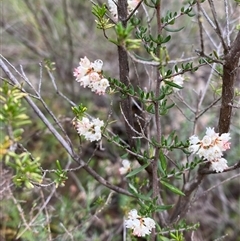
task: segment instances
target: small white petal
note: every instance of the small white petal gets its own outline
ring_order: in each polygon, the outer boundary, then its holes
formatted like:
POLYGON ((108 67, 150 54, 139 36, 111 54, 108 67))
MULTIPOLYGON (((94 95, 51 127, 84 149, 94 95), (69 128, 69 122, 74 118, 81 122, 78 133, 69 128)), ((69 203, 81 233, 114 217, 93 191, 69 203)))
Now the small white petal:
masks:
POLYGON ((122 162, 123 167, 119 168, 119 171, 121 175, 125 175, 127 173, 131 170, 130 162, 128 160, 124 159, 122 162))
POLYGON ((89 59, 85 56, 85 57, 80 59, 79 65, 83 67, 88 69, 89 68, 90 68, 91 63, 89 59))
POLYGON ((223 158, 221 158, 217 160, 211 162, 211 169, 214 171, 219 172, 223 172, 227 167, 228 169, 227 160, 223 158))
POLYGON ((204 147, 206 147, 210 146, 212 142, 212 138, 207 135, 205 136, 204 136, 201 142, 204 147))
POLYGON ((135 209, 131 210, 128 214, 128 219, 136 219, 141 217, 137 214, 137 211, 138 210, 135 209))
POLYGON ((198 137, 194 135, 189 138, 190 144, 195 145, 199 143, 200 141, 198 137))
POLYGON ((91 67, 92 67, 94 71, 99 72, 101 72, 103 64, 103 61, 99 59, 97 60, 95 60, 92 64, 91 62, 91 67))

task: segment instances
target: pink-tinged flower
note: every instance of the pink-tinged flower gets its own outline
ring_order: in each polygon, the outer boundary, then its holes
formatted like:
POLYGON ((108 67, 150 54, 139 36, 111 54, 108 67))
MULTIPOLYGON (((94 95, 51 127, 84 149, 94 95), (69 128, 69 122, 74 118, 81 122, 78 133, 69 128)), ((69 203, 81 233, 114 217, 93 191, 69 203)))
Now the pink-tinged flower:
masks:
POLYGON ((88 118, 84 117, 83 117, 81 121, 78 120, 76 124, 76 128, 78 133, 81 135, 85 135, 92 126, 92 125, 89 120, 88 118))
POLYGON ((89 60, 86 56, 83 59, 82 57, 78 67, 74 69, 73 75, 76 77, 76 81, 80 83, 80 85, 84 87, 88 87, 94 92, 100 95, 105 94, 106 90, 106 89, 109 85, 109 83, 107 79, 103 77, 102 71, 103 61, 101 60, 95 60, 92 64, 89 60))
POLYGON ((222 172, 226 169, 228 168, 227 161, 226 159, 222 158, 216 160, 212 161, 211 162, 211 166, 210 168, 214 171, 218 172, 222 172))
POLYGON ((95 82, 99 82, 101 80, 100 76, 97 72, 93 72, 89 74, 89 80, 92 82, 90 83, 95 82))
POLYGON ((223 133, 218 139, 216 144, 220 147, 221 150, 222 148, 222 151, 226 151, 226 150, 230 149, 230 145, 231 143, 229 141, 231 138, 229 133, 223 133))
POLYGON ((98 118, 91 121, 88 118, 84 117, 80 120, 77 120, 76 125, 76 127, 78 134, 84 136, 85 139, 91 141, 98 141, 100 140, 102 135, 101 132, 101 128, 104 124, 104 122, 99 120, 98 118))
MULTIPOLYGON (((122 163, 123 167, 119 168, 119 171, 121 175, 125 175, 127 173, 131 170, 131 166, 129 161, 125 159, 122 161, 122 163)), ((134 211, 133 209, 132 211, 134 211)), ((130 215, 130 213, 128 214, 130 215)), ((130 218, 132 217, 128 217, 130 218)))
POLYGON ((85 57, 80 59, 79 65, 84 68, 89 69, 91 67, 91 63, 89 59, 85 56, 85 57))
POLYGON ((230 144, 232 143, 228 142, 223 143, 223 144, 222 148, 224 152, 225 151, 229 149, 230 149, 230 144))
MULTIPOLYGON (((82 77, 81 75, 82 75, 81 68, 80 67, 78 67, 74 69, 73 73, 74 77, 79 78, 79 77, 82 77)), ((84 75, 83 76, 84 76, 84 75)))
POLYGON ((227 160, 223 158, 222 159, 223 153, 223 151, 225 151, 230 148, 230 144, 229 140, 231 139, 229 133, 225 133, 220 135, 214 131, 214 128, 212 128, 208 127, 207 129, 206 127, 206 134, 201 141, 200 139, 199 141, 198 137, 194 136, 190 137, 190 143, 189 150, 194 153, 203 158, 211 162, 211 169, 217 172, 221 172, 227 168, 227 160))
POLYGON ((133 233, 133 235, 140 237, 145 237, 145 235, 149 235, 151 232, 151 231, 155 226, 155 221, 152 219, 148 217, 146 218, 142 217, 137 214, 137 210, 134 209, 130 211, 128 215, 128 219, 126 221, 125 219, 125 224, 126 228, 128 228, 132 229, 133 233))
POLYGON ((81 67, 83 66, 78 66, 78 67, 74 69, 73 75, 76 77, 76 81, 79 82, 80 82, 81 78, 85 76, 88 71, 88 69, 86 68, 81 67))

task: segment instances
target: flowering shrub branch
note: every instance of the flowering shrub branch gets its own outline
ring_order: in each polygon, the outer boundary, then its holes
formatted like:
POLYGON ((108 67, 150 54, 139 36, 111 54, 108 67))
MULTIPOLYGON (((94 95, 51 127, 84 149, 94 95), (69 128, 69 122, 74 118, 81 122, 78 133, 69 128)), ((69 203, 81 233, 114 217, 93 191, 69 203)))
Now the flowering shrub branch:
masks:
MULTIPOLYGON (((229 26, 227 26, 227 42, 219 25, 213 1, 208 1, 213 17, 212 21, 203 8, 203 1, 192 0, 187 3, 180 3, 177 11, 170 10, 165 13, 162 1, 156 0, 147 1, 133 0, 110 0, 101 6, 94 4, 92 12, 96 19, 96 27, 102 30, 107 42, 115 45, 118 58, 119 78, 113 78, 104 68, 109 68, 103 57, 92 62, 87 52, 82 54, 78 66, 74 68, 72 78, 76 85, 77 91, 82 91, 91 95, 91 104, 99 104, 92 99, 98 98, 99 102, 111 99, 108 115, 98 107, 93 116, 83 97, 77 100, 83 104, 75 103, 58 89, 54 75, 55 68, 53 63, 45 63, 48 75, 52 81, 54 91, 68 104, 72 106, 73 116, 67 113, 67 123, 72 123, 73 136, 68 129, 48 106, 42 95, 42 64, 40 70, 40 80, 36 89, 27 77, 22 67, 18 70, 1 55, 0 66, 11 84, 18 87, 13 88, 9 99, 5 96, 0 98, 5 107, 0 112, 0 120, 11 135, 7 136, 1 144, 4 149, 1 153, 5 162, 14 172, 12 179, 15 185, 31 188, 46 188, 53 185, 57 188, 65 184, 69 174, 82 169, 99 184, 106 188, 107 200, 99 196, 94 202, 98 208, 94 215, 89 212, 91 205, 87 203, 88 217, 102 215, 102 211, 110 205, 113 194, 124 194, 117 196, 120 208, 117 213, 123 221, 122 236, 124 240, 129 236, 144 237, 148 240, 179 241, 188 240, 187 233, 197 229, 200 225, 191 223, 188 213, 193 204, 193 193, 197 191, 207 174, 219 174, 229 172, 240 168, 240 161, 232 165, 231 160, 225 156, 225 152, 230 153, 235 149, 234 131, 229 131, 235 98, 234 84, 237 79, 240 50, 239 45, 240 36, 239 31, 231 44, 229 26), (77 166, 72 168, 64 167, 64 158, 57 160, 53 170, 41 168, 40 160, 26 151, 18 155, 16 146, 20 146, 21 135, 15 135, 12 127, 29 123, 19 100, 23 98, 28 104, 66 152, 70 161, 74 161, 77 166), (177 44, 175 38, 184 29, 181 22, 196 17, 199 34, 200 51, 196 49, 193 56, 189 57, 174 55, 171 48, 177 44), (204 21, 208 22, 216 32, 220 47, 206 52, 204 29, 204 21), (211 73, 202 90, 195 76, 206 66, 211 66, 211 73), (207 114, 213 109, 221 98, 218 126, 207 114), (214 87, 214 71, 222 81, 222 86, 214 87), (201 138, 195 134, 211 123, 212 127, 207 127, 205 135, 201 138), (213 95, 214 99, 207 99, 209 93, 213 95), (201 116, 206 116, 206 120, 201 122, 201 116), (89 158, 84 152, 91 152, 89 158), (182 219, 186 216, 189 218, 186 222, 182 219), (49 114, 50 119, 46 116, 45 111, 49 114), (115 33, 115 37, 107 37, 115 33), (76 136, 84 137, 76 140, 76 136), (25 83, 20 85, 20 79, 25 83), (209 89, 212 83, 213 91, 209 89), (214 96, 221 92, 221 96, 214 96), (112 154, 113 158, 108 158, 112 154), (203 22, 202 17, 206 18, 203 22)), ((73 43, 68 41, 73 59, 73 43)), ((80 190, 86 195, 84 188, 77 182, 80 190)), ((30 223, 20 233, 20 237, 25 232, 30 223)), ((67 18, 68 33, 71 34, 69 23, 67 18)), ((28 223, 22 214, 23 223, 28 223)), ((43 206, 49 202, 52 194, 43 206)), ((66 11, 65 16, 69 17, 66 11)))

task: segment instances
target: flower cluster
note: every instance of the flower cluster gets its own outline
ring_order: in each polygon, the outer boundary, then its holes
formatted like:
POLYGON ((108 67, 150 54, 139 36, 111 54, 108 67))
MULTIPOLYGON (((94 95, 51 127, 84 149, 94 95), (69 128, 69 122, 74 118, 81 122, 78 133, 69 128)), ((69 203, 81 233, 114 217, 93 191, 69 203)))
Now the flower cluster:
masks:
POLYGON ((206 133, 202 140, 201 140, 196 136, 195 135, 190 137, 190 145, 189 150, 194 153, 199 155, 199 157, 204 157, 202 158, 206 159, 211 162, 211 169, 217 172, 222 172, 228 167, 227 164, 227 160, 223 158, 222 159, 223 153, 223 152, 230 148, 230 143, 229 141, 231 138, 229 133, 225 133, 220 135, 214 131, 214 128, 206 128, 206 133))
MULTIPOLYGON (((116 5, 118 1, 119 0, 108 0, 108 2, 109 10, 112 15, 115 21, 116 19, 117 21, 118 16, 117 9, 117 5, 116 5)), ((140 1, 141 0, 128 0, 128 14, 129 14, 136 8, 140 1)))
POLYGON ((90 60, 85 56, 85 57, 80 59, 79 66, 75 69, 73 73, 76 78, 76 82, 80 82, 80 85, 84 87, 88 87, 94 92, 100 95, 104 94, 106 90, 106 89, 109 85, 109 81, 105 78, 103 77, 102 72, 102 68, 103 64, 102 60, 95 60, 94 62, 90 62, 90 60))
POLYGON ((120 169, 119 167, 119 171, 121 175, 125 175, 127 173, 131 170, 131 166, 129 161, 127 159, 123 159, 125 160, 122 160, 122 165, 123 165, 120 169))
POLYGON ((104 124, 104 122, 98 119, 93 119, 91 122, 87 117, 83 117, 81 120, 77 120, 75 123, 75 127, 77 130, 78 134, 84 136, 85 139, 91 141, 99 141, 101 138, 101 128, 104 124))
POLYGON ((138 215, 137 210, 134 209, 130 211, 128 215, 128 219, 125 220, 125 224, 126 228, 129 228, 133 230, 133 235, 140 237, 145 237, 145 235, 149 235, 150 234, 152 229, 155 228, 155 221, 149 217, 145 218, 138 215))

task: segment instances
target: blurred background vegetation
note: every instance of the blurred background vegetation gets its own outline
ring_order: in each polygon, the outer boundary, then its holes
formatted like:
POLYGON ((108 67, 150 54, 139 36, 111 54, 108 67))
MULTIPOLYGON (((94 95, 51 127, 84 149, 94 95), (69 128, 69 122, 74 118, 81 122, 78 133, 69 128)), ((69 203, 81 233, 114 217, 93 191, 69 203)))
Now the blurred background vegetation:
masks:
MULTIPOLYGON (((112 118, 117 122, 110 128, 124 138, 124 130, 117 105, 119 97, 108 96, 100 97, 91 94, 89 90, 81 88, 75 81, 72 73, 74 68, 78 65, 79 58, 86 56, 91 60, 102 59, 104 63, 104 73, 108 76, 118 78, 118 70, 117 47, 108 42, 101 31, 96 29, 94 17, 91 13, 92 3, 87 0, 70 1, 64 0, 2 0, 1 5, 1 54, 21 72, 21 66, 29 80, 37 88, 40 76, 42 80, 42 96, 55 115, 61 122, 74 144, 79 147, 79 140, 71 123, 73 116, 70 104, 65 101, 56 92, 46 70, 52 71, 59 90, 76 104, 83 103, 88 109, 89 113, 100 118, 106 119, 109 113, 109 108, 113 110, 112 118)), ((28 189, 21 187, 13 187, 11 183, 12 174, 7 167, 1 164, 1 197, 0 210, 1 214, 0 233, 0 240, 83 240, 88 241, 107 240, 122 241, 122 217, 127 204, 125 196, 110 192, 83 171, 69 172, 64 187, 60 187, 56 190, 51 187, 28 189), (25 231, 20 238, 16 239, 23 226, 22 215, 26 217, 27 224, 33 220, 31 227, 25 231)), ((204 191, 226 179, 237 174, 239 170, 216 175, 209 175, 196 193, 203 195, 189 208, 188 220, 194 223, 199 222, 200 227, 196 234, 196 240, 211 241, 227 234, 226 240, 233 241, 240 241, 240 181, 239 177, 218 186, 204 195, 204 191)), ((31 110, 27 108, 26 113, 32 122, 24 128, 21 143, 34 157, 40 157, 43 169, 53 169, 56 165, 56 159, 61 162, 62 167, 72 168, 76 166, 64 150, 31 110)), ((120 164, 120 158, 124 153, 110 143, 104 143, 105 151, 97 150, 94 144, 83 142, 79 151, 81 157, 85 160, 91 159, 90 164, 107 180, 118 185, 122 180, 118 172, 120 164)), ((192 56, 199 43, 196 19, 182 18, 175 27, 186 27, 179 33, 173 33, 168 53, 171 59, 178 59, 192 56)), ((219 97, 219 80, 217 75, 212 75, 210 67, 205 67, 195 73, 187 74, 187 87, 182 94, 182 98, 187 102, 195 106, 200 92, 205 86, 210 75, 212 87, 208 89, 208 93, 203 101, 203 107, 207 107, 213 100, 219 97)), ((193 123, 186 121, 186 115, 190 120, 194 117, 179 99, 172 100, 183 110, 184 115, 176 109, 171 111, 168 116, 163 118, 165 136, 172 130, 175 129, 183 141, 190 136, 193 123)), ((226 158, 231 166, 240 157, 239 139, 240 134, 239 119, 239 112, 235 109, 233 115, 231 130, 232 146, 226 158)), ((130 60, 131 69, 130 74, 131 80, 146 83, 153 70, 149 67, 145 67, 130 60)), ((199 133, 203 132, 207 126, 217 126, 219 107, 219 103, 198 120, 198 129, 199 133)), ((178 9, 185 1, 164 1, 163 12, 178 9)), ((230 1, 232 19, 239 21, 239 11, 234 1, 230 1)), ((219 1, 220 24, 224 24, 223 3, 219 1)), ((140 18, 146 22, 144 11, 141 7, 138 13, 140 18)), ((215 34, 206 24, 206 31, 211 33, 211 39, 217 39, 215 34)), ((207 40, 206 49, 211 51, 214 41, 207 40)), ((113 30, 108 30, 108 36, 114 36, 113 30)), ((240 88, 240 80, 235 87, 240 88)), ((140 49, 138 54, 145 55, 140 49)), ((240 99, 236 97, 236 104, 240 99)), ((171 200, 172 196, 167 199, 171 200)))

